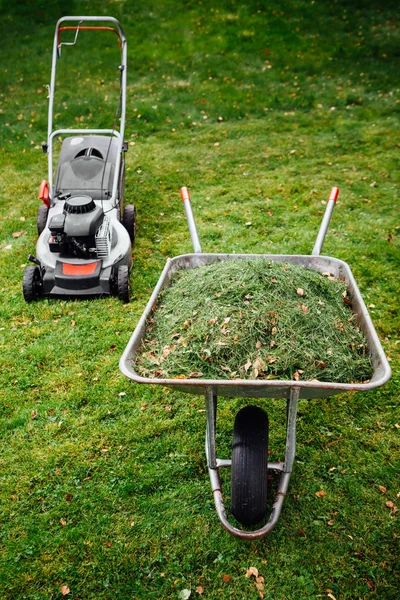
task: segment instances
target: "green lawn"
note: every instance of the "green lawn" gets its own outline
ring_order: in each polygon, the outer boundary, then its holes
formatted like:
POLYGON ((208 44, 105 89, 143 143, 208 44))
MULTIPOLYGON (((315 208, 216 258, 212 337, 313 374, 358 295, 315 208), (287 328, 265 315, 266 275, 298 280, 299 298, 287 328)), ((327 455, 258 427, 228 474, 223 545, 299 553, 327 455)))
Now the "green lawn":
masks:
MULTIPOLYGON (((21 0, 10 7, 0 2, 1 65, 0 70, 0 431, 0 598, 15 600, 95 599, 102 600, 205 598, 278 600, 398 598, 399 506, 399 273, 399 41, 396 2, 371 0, 237 2, 98 0, 21 0), (351 267, 394 372, 392 380, 379 390, 300 402, 295 466, 280 520, 270 536, 255 542, 241 542, 224 532, 215 513, 204 454, 205 415, 203 398, 160 388, 135 385, 120 374, 118 361, 168 257, 192 251, 179 193, 180 186, 188 185, 204 252, 311 253, 331 186, 341 189, 323 253, 345 260, 351 267), (21 290, 23 270, 35 248, 39 182, 48 175, 46 159, 40 148, 47 131, 47 97, 55 22, 66 14, 103 14, 118 17, 128 38, 127 158, 126 199, 137 206, 138 230, 131 281, 134 296, 127 307, 114 298, 82 302, 46 301, 26 305, 21 290), (257 567, 260 580, 245 575, 249 567, 257 567)), ((55 113, 57 126, 111 127, 115 111, 117 74, 111 68, 119 51, 113 35, 98 38, 88 32, 76 47, 63 49, 55 113)), ((271 461, 283 458, 285 403, 281 400, 255 401, 269 413, 271 461)), ((247 399, 222 399, 219 404, 219 456, 229 458, 234 416, 247 399)), ((224 472, 225 493, 229 498, 229 471, 224 472)))

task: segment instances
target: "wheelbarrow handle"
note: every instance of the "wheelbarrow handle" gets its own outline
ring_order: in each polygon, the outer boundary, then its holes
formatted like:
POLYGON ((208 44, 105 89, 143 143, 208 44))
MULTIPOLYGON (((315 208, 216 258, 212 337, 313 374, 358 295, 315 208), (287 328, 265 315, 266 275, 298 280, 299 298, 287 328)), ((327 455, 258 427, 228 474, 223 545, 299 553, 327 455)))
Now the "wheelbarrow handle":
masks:
POLYGON ((183 203, 188 224, 189 231, 191 238, 192 244, 194 249, 194 253, 202 253, 202 249, 197 231, 193 214, 190 201, 190 196, 187 187, 181 187, 180 191, 183 203))
POLYGON ((312 251, 312 255, 316 256, 320 255, 329 224, 333 210, 337 200, 339 193, 339 188, 333 187, 331 190, 329 198, 322 221, 320 227, 315 244, 312 251))

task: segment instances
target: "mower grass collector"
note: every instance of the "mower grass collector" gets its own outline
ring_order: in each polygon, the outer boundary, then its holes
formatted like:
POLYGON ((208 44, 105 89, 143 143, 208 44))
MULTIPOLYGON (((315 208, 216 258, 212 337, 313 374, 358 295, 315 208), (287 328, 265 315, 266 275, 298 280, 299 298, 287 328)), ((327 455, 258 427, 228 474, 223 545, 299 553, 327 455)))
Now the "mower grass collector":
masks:
POLYGON ((130 290, 129 275, 132 262, 131 249, 136 230, 136 215, 134 204, 123 205, 125 166, 124 154, 127 150, 127 144, 124 139, 126 96, 127 42, 123 31, 118 21, 111 17, 64 17, 58 21, 54 37, 49 102, 47 143, 42 146, 48 157, 48 181, 43 180, 40 186, 39 197, 44 203, 38 207, 37 218, 38 241, 36 247, 36 257, 29 255, 28 259, 34 264, 25 268, 23 279, 23 294, 27 303, 43 297, 90 297, 116 294, 123 303, 129 302, 130 290), (61 46, 75 46, 80 32, 86 30, 116 32, 121 50, 119 103, 112 129, 60 129, 53 131, 53 111, 57 61, 61 56, 61 46), (61 136, 63 140, 53 183, 53 140, 61 136), (75 39, 71 42, 61 42, 61 33, 66 30, 75 31, 75 39), (98 22, 108 23, 112 26, 97 26, 98 22), (62 26, 67 21, 75 25, 62 26), (87 22, 97 24, 87 26, 87 22), (118 118, 120 126, 116 129, 118 118))

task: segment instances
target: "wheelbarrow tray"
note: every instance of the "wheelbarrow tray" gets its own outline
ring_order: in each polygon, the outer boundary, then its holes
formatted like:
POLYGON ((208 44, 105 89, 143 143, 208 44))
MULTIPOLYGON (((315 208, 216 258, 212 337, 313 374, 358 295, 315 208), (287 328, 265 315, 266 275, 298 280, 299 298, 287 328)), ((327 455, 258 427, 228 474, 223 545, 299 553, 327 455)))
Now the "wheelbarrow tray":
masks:
POLYGON ((349 266, 343 261, 328 256, 264 254, 195 254, 179 255, 167 261, 159 280, 120 360, 120 368, 123 374, 137 383, 156 384, 170 387, 183 392, 194 394, 203 394, 209 389, 216 395, 232 397, 289 398, 293 389, 298 390, 299 398, 320 398, 348 391, 367 391, 380 386, 391 378, 391 370, 362 297, 349 266), (158 296, 163 289, 168 286, 174 273, 181 270, 194 268, 221 261, 239 259, 254 260, 265 259, 277 262, 286 262, 296 264, 323 273, 329 273, 342 280, 346 284, 351 302, 352 309, 356 316, 357 324, 366 335, 368 350, 373 369, 373 374, 370 380, 364 383, 348 383, 315 381, 275 380, 252 380, 236 379, 232 380, 153 378, 140 376, 135 370, 135 365, 146 330, 148 319, 157 303, 158 296))

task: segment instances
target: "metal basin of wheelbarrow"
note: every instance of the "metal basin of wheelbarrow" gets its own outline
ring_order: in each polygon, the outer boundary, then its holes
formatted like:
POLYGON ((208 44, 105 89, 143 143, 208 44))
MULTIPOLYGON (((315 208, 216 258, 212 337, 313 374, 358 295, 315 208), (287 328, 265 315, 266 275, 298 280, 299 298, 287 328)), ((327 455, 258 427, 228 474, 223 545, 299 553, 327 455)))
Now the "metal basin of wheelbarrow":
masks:
MULTIPOLYGON (((223 526, 232 534, 243 539, 256 539, 270 532, 278 520, 284 498, 286 494, 295 456, 296 432, 296 418, 298 399, 320 398, 348 391, 367 391, 382 385, 391 377, 391 370, 357 285, 349 267, 346 263, 338 259, 319 255, 329 222, 329 217, 323 221, 312 255, 236 254, 202 254, 188 197, 184 196, 184 202, 195 253, 183 255, 168 259, 156 286, 120 360, 120 368, 123 374, 137 383, 153 384, 167 386, 182 392, 205 395, 207 420, 206 439, 206 450, 209 473, 217 512, 223 526), (329 273, 345 282, 358 325, 366 335, 373 372, 371 379, 364 383, 343 383, 316 381, 272 380, 244 380, 182 379, 142 377, 135 372, 135 364, 146 330, 148 320, 156 305, 159 294, 169 284, 174 273, 181 270, 197 268, 204 265, 221 261, 242 259, 251 260, 265 259, 277 262, 288 262, 323 273, 329 273), (287 398, 286 445, 285 461, 276 463, 269 463, 259 471, 259 478, 265 480, 262 486, 266 491, 268 470, 281 471, 278 489, 270 518, 266 524, 255 531, 245 531, 232 525, 227 518, 222 496, 219 468, 232 466, 238 476, 240 486, 249 482, 242 481, 241 466, 235 466, 235 462, 247 463, 245 452, 250 452, 253 460, 254 448, 246 448, 246 443, 238 458, 232 454, 232 461, 218 459, 216 455, 216 412, 218 395, 228 397, 287 398)), ((256 455, 268 456, 255 439, 256 455)), ((259 502, 256 497, 256 513, 261 510, 259 503, 264 504, 264 497, 259 502)), ((235 425, 239 430, 243 429, 240 420, 235 425)), ((328 204, 326 215, 334 207, 328 204)), ((259 420, 259 414, 254 412, 255 421, 259 420)))

